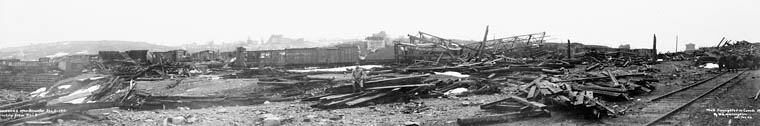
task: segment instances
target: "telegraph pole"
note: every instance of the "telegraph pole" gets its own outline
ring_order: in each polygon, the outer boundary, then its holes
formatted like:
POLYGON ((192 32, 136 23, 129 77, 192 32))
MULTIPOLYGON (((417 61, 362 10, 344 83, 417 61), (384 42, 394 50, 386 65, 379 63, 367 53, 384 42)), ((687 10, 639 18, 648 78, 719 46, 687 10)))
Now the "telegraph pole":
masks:
POLYGON ((571 44, 569 38, 567 41, 567 56, 568 60, 571 59, 572 59, 571 48, 571 44))
POLYGON ((652 59, 652 63, 655 63, 657 60, 657 53, 656 42, 657 44, 656 39, 657 41, 656 36, 656 34, 653 34, 653 47, 652 54, 653 52, 652 59))

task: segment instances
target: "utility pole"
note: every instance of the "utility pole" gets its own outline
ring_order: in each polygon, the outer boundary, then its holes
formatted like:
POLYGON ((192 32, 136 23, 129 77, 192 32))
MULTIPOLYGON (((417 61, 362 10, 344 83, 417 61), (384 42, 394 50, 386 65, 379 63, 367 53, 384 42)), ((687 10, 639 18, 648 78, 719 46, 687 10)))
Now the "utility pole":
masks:
POLYGON ((652 63, 655 63, 657 60, 657 53, 656 42, 657 44, 656 39, 657 41, 656 36, 656 34, 653 34, 653 47, 652 54, 653 52, 652 59, 652 63))
POLYGON ((678 45, 679 47, 678 42, 678 36, 676 36, 676 45, 675 52, 678 52, 678 45))
POLYGON ((478 51, 476 55, 477 56, 481 56, 481 54, 483 50, 485 43, 486 43, 488 34, 489 26, 487 25, 484 36, 483 40, 479 46, 478 51))
POLYGON ((572 59, 571 48, 572 50, 570 41, 568 38, 567 43, 567 57, 568 61, 570 59, 572 59))

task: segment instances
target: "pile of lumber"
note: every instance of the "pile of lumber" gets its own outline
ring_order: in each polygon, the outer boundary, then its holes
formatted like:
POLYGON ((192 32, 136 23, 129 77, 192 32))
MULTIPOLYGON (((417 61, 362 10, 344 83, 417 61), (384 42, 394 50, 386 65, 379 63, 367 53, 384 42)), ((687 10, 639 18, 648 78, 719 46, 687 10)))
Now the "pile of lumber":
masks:
MULTIPOLYGON (((561 103, 565 105, 571 105, 575 107, 585 107, 590 108, 598 116, 596 117, 601 117, 601 113, 605 113, 609 116, 616 116, 616 111, 608 107, 604 103, 600 102, 598 97, 595 97, 595 94, 606 95, 604 96, 614 97, 623 96, 624 93, 602 91, 597 89, 606 89, 601 87, 591 87, 585 86, 566 83, 554 83, 544 80, 544 76, 539 78, 528 84, 520 86, 520 89, 523 93, 527 99, 536 100, 540 100, 545 101, 552 100, 557 103, 561 103)), ((614 90, 617 91, 626 91, 624 90, 614 90)), ((608 88, 613 90, 616 88, 608 88)))
POLYGON ((547 109, 547 105, 540 103, 532 101, 528 101, 527 99, 517 96, 509 96, 502 100, 497 101, 485 104, 480 106, 481 109, 487 110, 491 110, 496 112, 499 114, 474 117, 456 119, 459 125, 482 125, 494 123, 512 122, 531 118, 540 117, 546 117, 550 116, 550 115, 547 109))
POLYGON ((447 79, 436 79, 432 78, 422 79, 431 75, 410 75, 408 76, 391 78, 367 81, 364 88, 355 92, 351 91, 353 85, 345 85, 332 88, 327 90, 331 92, 323 95, 305 98, 304 101, 321 101, 312 107, 325 108, 338 108, 359 106, 369 102, 376 103, 394 102, 401 100, 406 100, 419 97, 431 97, 442 96, 446 94, 446 92, 457 88, 465 88, 469 90, 459 95, 472 94, 497 93, 497 86, 489 83, 482 79, 469 78, 455 79, 457 80, 447 79))
POLYGON ((625 67, 633 65, 643 65, 651 63, 650 57, 643 56, 628 52, 617 51, 609 52, 600 52, 593 51, 585 53, 580 59, 585 62, 590 65, 586 67, 585 71, 592 71, 597 69, 601 69, 605 67, 625 67))

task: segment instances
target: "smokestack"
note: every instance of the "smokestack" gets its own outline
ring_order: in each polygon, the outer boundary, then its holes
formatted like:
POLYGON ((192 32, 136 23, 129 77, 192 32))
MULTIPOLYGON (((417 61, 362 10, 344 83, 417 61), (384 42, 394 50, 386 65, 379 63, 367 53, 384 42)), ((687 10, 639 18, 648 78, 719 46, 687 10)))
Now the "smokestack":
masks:
POLYGON ((657 61, 657 51, 656 42, 657 44, 656 39, 657 41, 656 37, 656 34, 653 34, 653 50, 652 54, 653 52, 652 61, 653 63, 657 61))
POLYGON ((571 48, 571 44, 569 38, 567 41, 567 59, 572 59, 571 48))
POLYGON ((678 50, 678 36, 676 36, 676 46, 675 51, 677 54, 678 50))

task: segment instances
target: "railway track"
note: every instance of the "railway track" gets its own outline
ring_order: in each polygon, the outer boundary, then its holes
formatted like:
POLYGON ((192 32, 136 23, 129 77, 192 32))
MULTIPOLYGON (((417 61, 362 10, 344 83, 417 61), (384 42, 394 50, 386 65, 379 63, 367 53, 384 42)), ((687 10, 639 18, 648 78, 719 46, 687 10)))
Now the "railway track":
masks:
POLYGON ((617 121, 611 122, 614 125, 642 125, 646 126, 655 125, 676 125, 681 121, 674 119, 668 119, 673 115, 697 100, 719 88, 729 83, 738 81, 740 77, 746 73, 746 72, 728 73, 722 73, 713 77, 703 80, 686 87, 672 91, 666 94, 650 99, 645 108, 643 108, 640 112, 615 119, 617 121))

